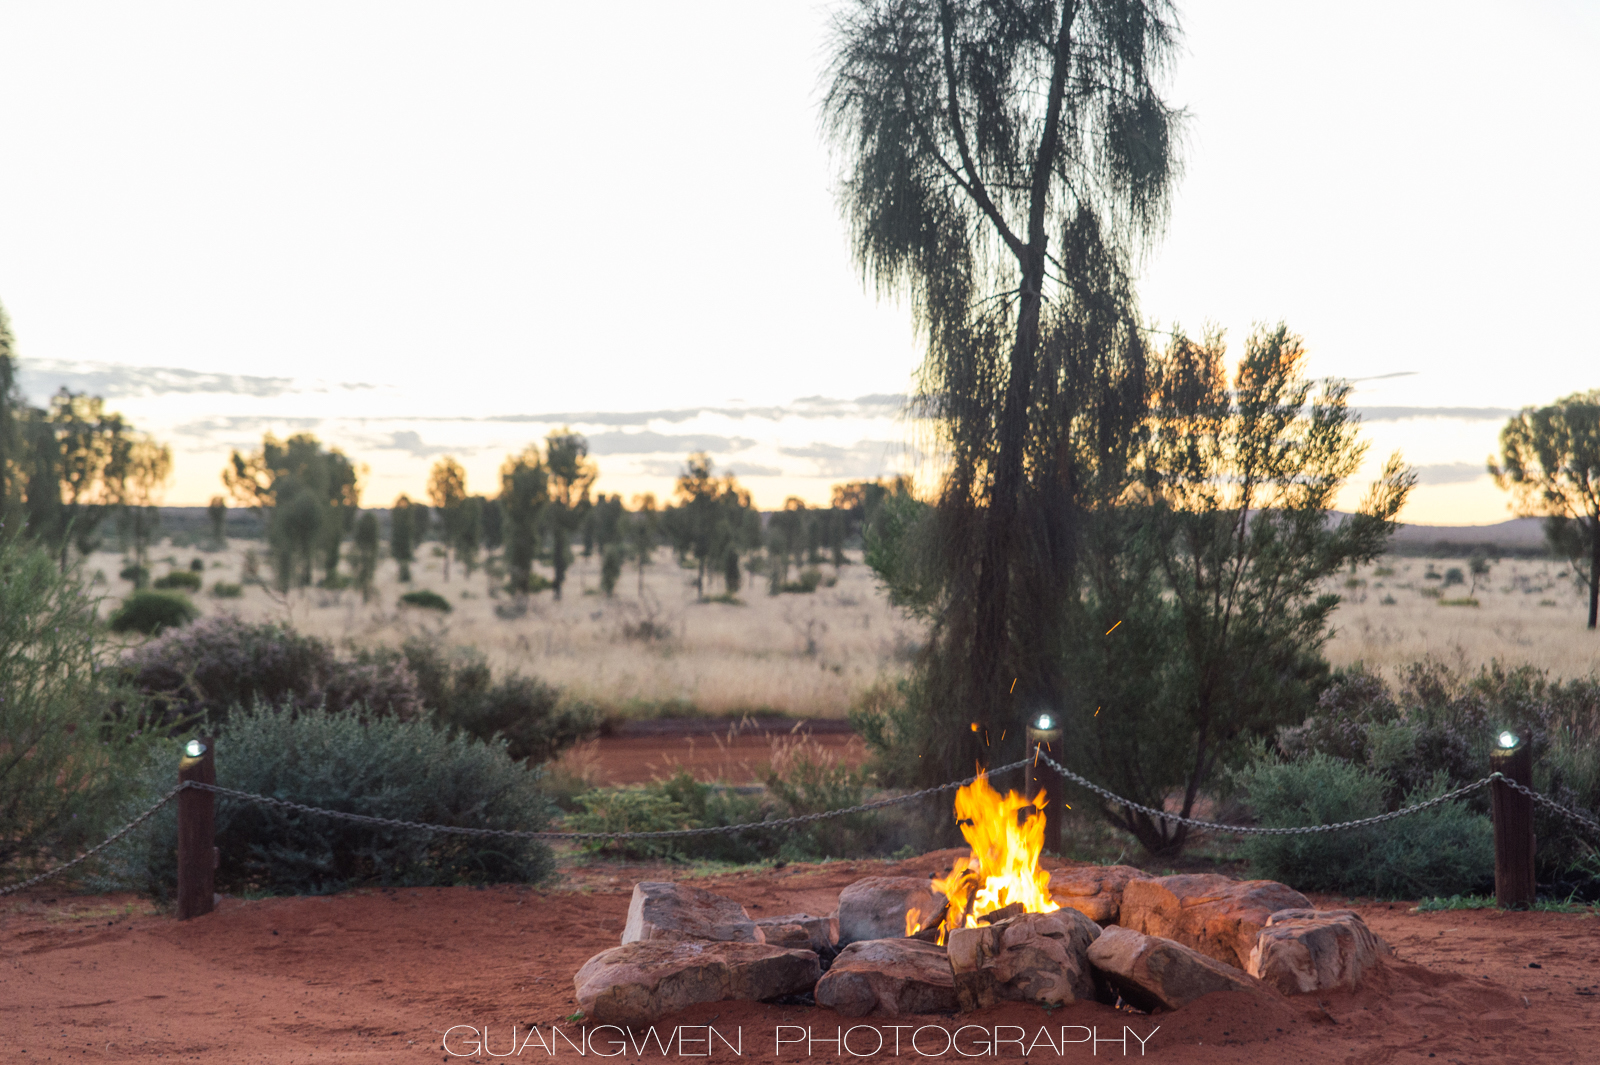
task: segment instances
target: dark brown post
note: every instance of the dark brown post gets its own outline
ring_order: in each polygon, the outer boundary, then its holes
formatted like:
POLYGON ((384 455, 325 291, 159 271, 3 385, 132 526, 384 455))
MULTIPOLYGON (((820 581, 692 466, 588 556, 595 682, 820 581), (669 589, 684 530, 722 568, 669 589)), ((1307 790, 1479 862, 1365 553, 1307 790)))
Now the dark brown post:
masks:
MULTIPOLYGON (((177 899, 177 917, 182 920, 212 912, 214 904, 214 875, 217 862, 214 820, 214 794, 206 789, 186 788, 178 796, 177 899)), ((179 768, 179 780, 215 785, 215 770, 213 742, 209 736, 187 744, 179 768)))
MULTIPOLYGON (((1492 810, 1495 845, 1495 884, 1497 905, 1503 908, 1525 909, 1534 902, 1536 888, 1534 871, 1535 847, 1532 798, 1507 786, 1501 779, 1492 784, 1492 810)), ((1527 744, 1507 732, 1501 736, 1500 745, 1491 752, 1490 769, 1526 787, 1532 787, 1531 754, 1527 744), (1513 741, 1509 747, 1505 743, 1507 738, 1513 741)))
POLYGON ((1035 796, 1042 790, 1045 794, 1043 814, 1045 819, 1043 848, 1046 853, 1060 854, 1062 849, 1061 841, 1064 800, 1060 775, 1039 755, 1048 754, 1058 757, 1061 733, 1052 714, 1047 712, 1034 715, 1026 730, 1027 749, 1030 759, 1028 796, 1035 796))

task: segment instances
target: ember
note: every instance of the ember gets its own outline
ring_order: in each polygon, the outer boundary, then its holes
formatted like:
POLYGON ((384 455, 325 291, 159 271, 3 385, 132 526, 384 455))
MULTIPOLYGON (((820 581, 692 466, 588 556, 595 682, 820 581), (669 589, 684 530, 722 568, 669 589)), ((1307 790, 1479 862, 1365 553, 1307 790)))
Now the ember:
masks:
POLYGON ((985 774, 980 773, 977 780, 956 792, 955 815, 972 852, 968 858, 956 860, 948 877, 933 880, 933 887, 949 899, 945 912, 935 915, 907 914, 907 936, 929 930, 939 921, 938 943, 944 943, 950 929, 976 927, 982 917, 1018 905, 1022 912, 1051 912, 1060 909, 1049 893, 1049 873, 1038 865, 1043 846, 1045 821, 1042 811, 1046 796, 1042 791, 1031 799, 1011 790, 1003 796, 991 787, 985 774))

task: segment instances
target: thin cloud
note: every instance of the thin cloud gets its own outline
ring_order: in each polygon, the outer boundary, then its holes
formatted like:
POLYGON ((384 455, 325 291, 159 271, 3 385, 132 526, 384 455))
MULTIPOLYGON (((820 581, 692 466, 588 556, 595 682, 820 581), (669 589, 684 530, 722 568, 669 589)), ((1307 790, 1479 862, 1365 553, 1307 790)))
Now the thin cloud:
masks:
POLYGON ((1370 422, 1398 421, 1413 419, 1454 419, 1474 421, 1498 421, 1518 414, 1517 409, 1494 407, 1434 407, 1412 406, 1379 406, 1356 408, 1363 421, 1370 422))
POLYGON ((665 434, 646 430, 639 432, 627 433, 614 431, 597 434, 587 437, 590 455, 627 455, 671 452, 685 455, 700 451, 716 454, 736 453, 754 447, 757 441, 748 438, 703 434, 665 434))
POLYGON ((1419 484, 1434 485, 1469 483, 1487 475, 1486 465, 1482 464, 1458 462, 1454 463, 1434 464, 1419 466, 1416 471, 1419 484))
POLYGON ((36 403, 42 403, 61 387, 110 399, 178 394, 211 394, 271 398, 297 393, 372 389, 372 384, 342 383, 331 386, 325 383, 297 382, 293 378, 249 375, 208 373, 173 367, 148 367, 100 363, 72 363, 54 360, 27 360, 20 365, 17 377, 21 391, 36 403))
MULTIPOLYGON (((770 477, 783 476, 785 472, 782 468, 752 463, 732 463, 725 467, 719 464, 713 471, 717 476, 756 477, 770 477)), ((648 459, 636 463, 637 469, 646 475, 677 478, 683 471, 684 460, 648 459)))
POLYGON ((893 441, 862 440, 848 447, 822 443, 815 443, 801 447, 786 447, 777 449, 785 456, 811 461, 815 464, 818 475, 827 477, 874 478, 892 471, 891 455, 905 447, 893 441))

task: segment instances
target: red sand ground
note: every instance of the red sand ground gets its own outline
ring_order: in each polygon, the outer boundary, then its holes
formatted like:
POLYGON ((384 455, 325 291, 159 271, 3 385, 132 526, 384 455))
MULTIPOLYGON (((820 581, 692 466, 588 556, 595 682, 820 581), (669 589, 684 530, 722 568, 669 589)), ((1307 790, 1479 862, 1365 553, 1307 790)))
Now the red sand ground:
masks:
MULTIPOLYGON (((181 923, 130 896, 78 896, 37 892, 0 910, 0 1049, 19 1062, 120 1061, 313 1062, 491 1061, 486 1054, 450 1058, 440 1042, 452 1025, 488 1026, 491 1051, 507 1054, 513 1026, 560 1027, 578 1039, 572 976, 589 956, 618 942, 634 880, 673 877, 673 866, 605 865, 570 867, 558 888, 360 890, 335 897, 224 901, 214 914, 181 923)), ((1087 1026, 1106 1038, 1128 1027, 1148 1038, 1144 1058, 1169 1063, 1566 1062, 1600 1062, 1596 999, 1600 986, 1600 922, 1588 916, 1478 911, 1411 914, 1403 903, 1358 906, 1370 925, 1397 949, 1399 959, 1375 985, 1358 993, 1310 996, 1262 1009, 1222 993, 1172 1013, 1144 1016, 1087 1003, 1052 1012, 1015 1005, 958 1017, 844 1019, 820 1008, 720 1002, 664 1019, 657 1029, 709 1024, 729 1036, 742 1028, 744 1058, 773 1059, 777 1025, 807 1026, 817 1038, 853 1024, 1019 1025, 1032 1041, 1040 1027, 1087 1026)), ((865 874, 923 875, 949 865, 945 852, 899 863, 856 861, 744 871, 695 881, 741 901, 756 915, 830 911, 841 888, 865 874)), ((1029 1061, 1095 1061, 1123 1056, 1122 1046, 1103 1043, 1035 1051, 1029 1061)), ((840 1060, 832 1044, 813 1044, 811 1058, 840 1060)), ((784 1048, 783 1061, 807 1057, 803 1045, 784 1048)), ((920 1046, 941 1050, 940 1037, 926 1032, 920 1046)), ((512 1061, 549 1056, 533 1045, 512 1061)), ((730 1062, 735 1056, 718 1043, 711 1057, 730 1062)), ((862 1031, 851 1046, 868 1049, 871 1036, 862 1031)), ((561 1043, 555 1056, 578 1057, 561 1043)), ((1021 1058, 1010 1046, 998 1058, 1021 1058)), ((630 1049, 618 1061, 640 1061, 630 1049)))
MULTIPOLYGON (((597 740, 595 752, 600 768, 598 783, 617 785, 640 784, 672 776, 680 768, 687 768, 697 779, 743 785, 763 781, 769 768, 772 744, 797 734, 792 723, 738 724, 713 720, 697 721, 668 720, 633 722, 597 740)), ((821 720, 801 723, 801 729, 812 742, 854 767, 866 759, 866 747, 844 722, 821 720)))

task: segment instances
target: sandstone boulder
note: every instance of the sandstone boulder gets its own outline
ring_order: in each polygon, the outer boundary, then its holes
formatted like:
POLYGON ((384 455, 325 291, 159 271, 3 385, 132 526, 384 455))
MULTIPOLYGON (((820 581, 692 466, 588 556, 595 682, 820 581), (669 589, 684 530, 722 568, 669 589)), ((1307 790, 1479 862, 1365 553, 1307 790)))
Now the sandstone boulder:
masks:
POLYGON ((579 1007, 597 1024, 646 1025, 661 1015, 698 1003, 731 1000, 762 1000, 811 990, 821 973, 819 961, 815 953, 752 943, 659 940, 634 942, 602 952, 589 960, 577 973, 574 982, 579 1007))
POLYGON ((948 940, 948 952, 959 1008, 971 1011, 1006 999, 1060 1006, 1095 997, 1094 980, 1085 951, 1102 932, 1094 922, 1075 909, 1064 909, 1048 913, 1027 913, 997 923, 951 931, 948 940))
POLYGON ((838 938, 838 919, 834 917, 818 917, 802 914, 793 914, 781 916, 758 918, 755 923, 762 933, 767 944, 794 949, 807 949, 819 954, 832 953, 838 938))
POLYGON ((950 962, 944 947, 918 940, 894 938, 853 942, 844 948, 815 987, 815 1002, 850 1017, 863 1016, 875 1010, 888 1016, 955 1010, 956 996, 950 962))
POLYGON ((1285 994, 1306 993, 1327 989, 1356 989, 1365 975, 1379 965, 1381 956, 1391 953, 1390 948, 1366 926, 1360 915, 1348 910, 1330 911, 1291 909, 1271 914, 1248 959, 1247 972, 1285 994))
POLYGON ((1115 991, 1128 1003, 1143 1010, 1176 1009, 1214 991, 1242 991, 1262 998, 1271 994, 1257 979, 1173 940, 1146 935, 1121 926, 1108 927, 1087 949, 1088 960, 1115 991))
POLYGON ((933 890, 930 880, 914 877, 867 877, 849 885, 840 894, 837 912, 838 926, 838 943, 841 948, 856 941, 904 937, 906 933, 906 915, 913 908, 926 920, 945 905, 945 896, 933 890))
POLYGON ((1147 874, 1136 868, 1122 865, 1105 866, 1083 865, 1051 872, 1049 889, 1054 900, 1058 905, 1076 910, 1101 925, 1118 924, 1123 892, 1128 881, 1149 878, 1147 874))
POLYGON ((1308 900, 1298 892, 1274 880, 1239 881, 1217 874, 1194 874, 1128 881, 1123 889, 1118 924, 1132 930, 1177 941, 1223 963, 1245 970, 1258 936, 1270 916, 1280 910, 1311 908, 1308 900))
POLYGON ((656 940, 673 941, 698 940, 753 943, 764 943, 763 933, 740 904, 733 900, 702 889, 670 882, 640 882, 635 885, 621 944, 656 940))

